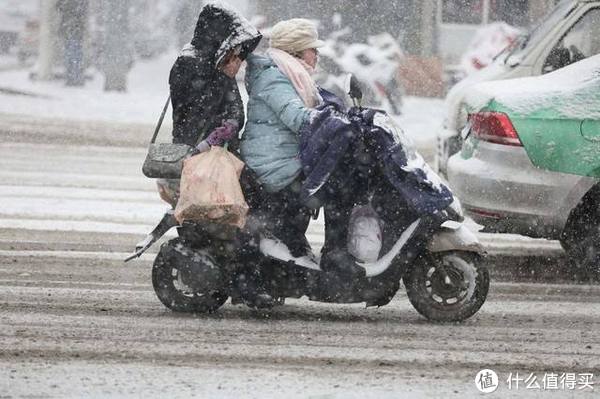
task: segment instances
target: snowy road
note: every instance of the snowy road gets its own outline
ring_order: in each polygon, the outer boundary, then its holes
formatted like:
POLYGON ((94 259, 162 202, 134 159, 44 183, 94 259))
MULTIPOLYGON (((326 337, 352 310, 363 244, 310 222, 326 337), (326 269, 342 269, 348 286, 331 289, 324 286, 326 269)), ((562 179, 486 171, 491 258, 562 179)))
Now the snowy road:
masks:
MULTIPOLYGON (((43 230, 134 233, 142 235, 148 232, 159 219, 167 206, 159 199, 153 181, 141 175, 141 167, 146 151, 143 147, 61 146, 50 144, 2 143, 0 149, 0 228, 15 228, 43 230)), ((478 234, 488 253, 495 254, 556 256, 563 252, 557 241, 530 239, 514 235, 478 234)), ((323 224, 321 219, 310 225, 308 237, 317 251, 322 244, 323 236, 323 224)))
MULTIPOLYGON (((473 380, 478 370, 488 367, 500 374, 500 388, 492 398, 510 395, 505 381, 511 371, 526 376, 535 372, 540 383, 544 373, 594 373, 600 375, 600 286, 493 282, 488 302, 474 318, 461 325, 432 325, 413 311, 402 290, 387 308, 367 309, 360 305, 324 305, 296 299, 266 315, 228 304, 215 316, 173 315, 155 299, 150 284, 151 254, 136 263, 125 265, 120 261, 165 209, 151 183, 138 171, 146 150, 138 148, 65 146, 3 143, 0 149, 0 397, 188 397, 333 398, 478 397, 473 380)), ((479 235, 490 253, 516 256, 534 254, 556 257, 561 252, 556 242, 508 236, 479 235)), ((519 388, 516 397, 593 397, 597 390, 561 389, 554 392, 519 388)), ((317 249, 322 243, 322 223, 313 224, 308 235, 317 249)))
MULTIPOLYGON (((94 249, 107 254, 126 243, 129 235, 98 233, 51 233, 1 229, 0 237, 0 397, 171 397, 344 398, 467 397, 478 396, 473 380, 479 369, 492 368, 505 380, 510 372, 525 375, 536 373, 540 382, 544 373, 600 373, 600 286, 493 282, 487 303, 477 315, 463 325, 434 325, 423 320, 410 306, 403 290, 388 307, 367 310, 361 305, 323 305, 295 299, 267 314, 258 314, 240 305, 226 304, 216 316, 177 315, 164 308, 154 296, 150 283, 150 260, 127 265, 116 259, 64 255, 65 248, 94 249), (55 248, 57 252, 43 257, 28 256, 25 251, 38 251, 41 246, 55 248)), ((598 391, 584 390, 539 391, 522 389, 514 397, 593 397, 598 391)), ((494 398, 511 394, 503 380, 494 398)))

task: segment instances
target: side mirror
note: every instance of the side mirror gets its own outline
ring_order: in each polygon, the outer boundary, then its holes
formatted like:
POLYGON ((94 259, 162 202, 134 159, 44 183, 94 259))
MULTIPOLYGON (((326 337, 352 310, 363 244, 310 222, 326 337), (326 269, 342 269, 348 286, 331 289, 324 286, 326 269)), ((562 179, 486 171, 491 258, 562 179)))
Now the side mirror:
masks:
POLYGON ((347 78, 346 87, 347 85, 347 92, 351 99, 352 99, 355 106, 361 106, 361 102, 363 95, 361 85, 358 79, 353 75, 349 74, 347 78))

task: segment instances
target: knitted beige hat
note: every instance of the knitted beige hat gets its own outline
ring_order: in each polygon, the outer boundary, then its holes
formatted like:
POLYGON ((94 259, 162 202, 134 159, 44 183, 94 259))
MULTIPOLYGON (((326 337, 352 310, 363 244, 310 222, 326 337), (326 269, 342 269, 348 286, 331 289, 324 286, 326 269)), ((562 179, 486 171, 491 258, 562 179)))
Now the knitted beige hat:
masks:
POLYGON ((318 33, 315 24, 309 20, 300 18, 296 18, 282 21, 273 26, 271 30, 270 41, 270 46, 287 52, 292 54, 300 52, 305 49, 322 47, 325 43, 318 39, 318 33))

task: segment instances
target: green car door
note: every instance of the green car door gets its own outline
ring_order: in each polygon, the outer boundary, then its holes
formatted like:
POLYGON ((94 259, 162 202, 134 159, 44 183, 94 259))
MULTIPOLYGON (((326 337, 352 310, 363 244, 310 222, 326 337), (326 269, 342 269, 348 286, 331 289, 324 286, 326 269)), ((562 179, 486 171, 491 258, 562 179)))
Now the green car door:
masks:
POLYGON ((593 177, 600 177, 600 71, 594 82, 565 92, 550 92, 543 100, 543 105, 538 101, 532 102, 532 108, 527 112, 523 112, 522 107, 518 110, 498 103, 494 108, 509 115, 521 141, 532 163, 537 167, 553 171, 593 177))

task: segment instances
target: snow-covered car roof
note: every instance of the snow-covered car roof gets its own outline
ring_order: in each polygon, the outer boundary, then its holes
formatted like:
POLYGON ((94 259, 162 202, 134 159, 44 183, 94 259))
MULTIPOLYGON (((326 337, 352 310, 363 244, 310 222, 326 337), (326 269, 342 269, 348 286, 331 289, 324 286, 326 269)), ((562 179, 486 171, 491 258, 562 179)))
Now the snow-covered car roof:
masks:
POLYGON ((600 119, 600 55, 596 55, 553 72, 541 76, 502 80, 480 83, 472 87, 465 99, 469 109, 478 110, 488 105, 493 101, 520 115, 530 115, 537 112, 550 111, 557 117, 561 118, 584 119, 600 119))

